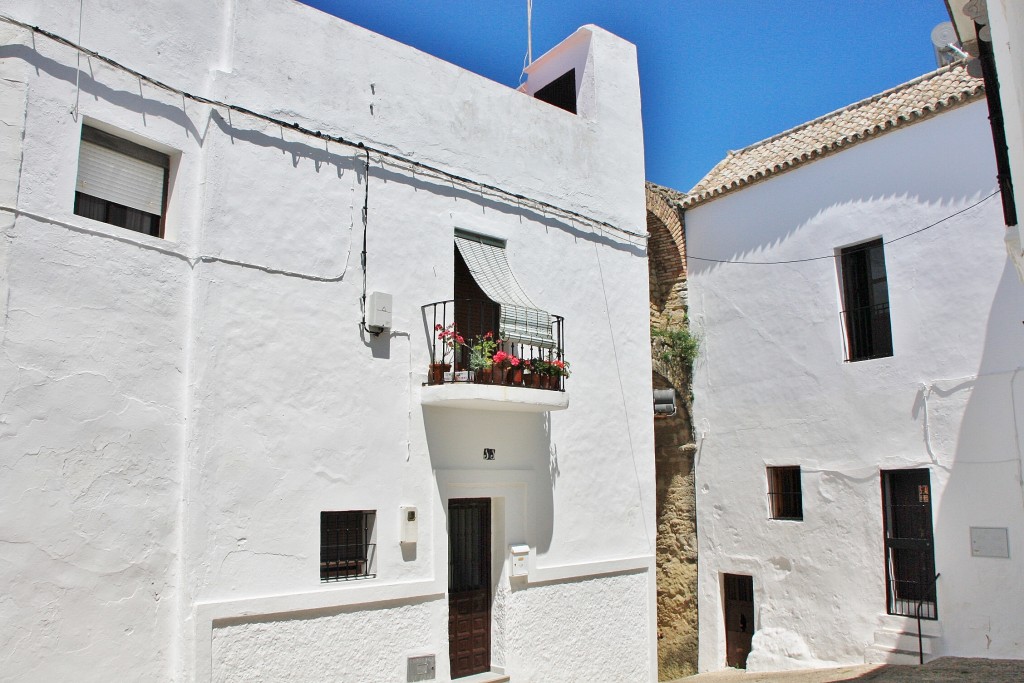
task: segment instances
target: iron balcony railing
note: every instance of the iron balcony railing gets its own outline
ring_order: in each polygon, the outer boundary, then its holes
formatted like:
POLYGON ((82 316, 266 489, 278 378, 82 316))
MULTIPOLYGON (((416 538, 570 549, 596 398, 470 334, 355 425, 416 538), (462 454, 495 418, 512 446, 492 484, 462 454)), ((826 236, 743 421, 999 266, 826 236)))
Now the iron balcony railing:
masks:
POLYGON ((855 361, 892 356, 893 350, 889 304, 887 302, 878 304, 849 309, 841 313, 846 334, 847 352, 847 361, 855 361))
POLYGON ((569 367, 562 371, 557 364, 565 363, 563 348, 563 317, 551 314, 551 341, 538 340, 533 343, 500 339, 500 305, 485 299, 454 299, 423 305, 422 310, 430 344, 430 365, 427 384, 466 383, 493 384, 563 391, 569 367))

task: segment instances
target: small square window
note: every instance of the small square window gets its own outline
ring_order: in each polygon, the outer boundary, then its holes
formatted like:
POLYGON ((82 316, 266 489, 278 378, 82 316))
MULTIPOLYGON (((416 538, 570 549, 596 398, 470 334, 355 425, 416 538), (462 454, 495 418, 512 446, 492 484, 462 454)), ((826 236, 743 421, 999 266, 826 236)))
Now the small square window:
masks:
POLYGON ((74 206, 74 214, 156 237, 162 237, 165 204, 170 163, 167 155, 92 127, 83 125, 74 206))
POLYGON ((803 520, 801 477, 801 468, 797 466, 786 466, 784 467, 767 467, 769 508, 772 519, 789 520, 803 520))
POLYGON ((375 544, 373 538, 375 511, 321 511, 321 541, 320 578, 322 582, 338 581, 374 577, 372 571, 374 562, 375 544))

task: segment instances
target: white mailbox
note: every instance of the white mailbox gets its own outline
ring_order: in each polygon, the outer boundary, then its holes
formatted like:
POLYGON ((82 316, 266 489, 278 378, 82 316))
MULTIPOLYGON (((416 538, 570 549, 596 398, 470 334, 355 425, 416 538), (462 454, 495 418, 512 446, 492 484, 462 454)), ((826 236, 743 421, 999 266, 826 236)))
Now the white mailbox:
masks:
POLYGON ((400 531, 399 535, 400 543, 416 543, 418 534, 418 517, 417 508, 413 506, 400 506, 400 531))
POLYGON ((530 550, 529 545, 513 545, 510 547, 511 561, 511 576, 526 576, 528 573, 528 561, 530 550))

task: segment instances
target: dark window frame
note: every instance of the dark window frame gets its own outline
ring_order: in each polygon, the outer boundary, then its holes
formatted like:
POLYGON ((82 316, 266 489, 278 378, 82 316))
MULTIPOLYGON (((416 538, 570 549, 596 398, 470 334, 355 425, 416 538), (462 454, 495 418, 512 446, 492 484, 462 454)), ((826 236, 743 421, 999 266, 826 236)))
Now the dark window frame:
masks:
POLYGON ((136 159, 163 169, 162 205, 164 209, 159 215, 143 211, 84 193, 76 190, 74 200, 73 213, 80 216, 144 234, 160 238, 164 238, 166 210, 170 171, 170 156, 164 153, 125 139, 89 125, 82 125, 81 141, 104 147, 119 154, 136 159))
POLYGON ((770 519, 779 520, 802 521, 804 518, 802 500, 802 471, 800 466, 768 466, 766 470, 768 483, 768 499, 770 519))
POLYGON ((374 578, 374 560, 376 545, 374 541, 375 510, 358 510, 356 511, 320 511, 320 522, 321 543, 320 552, 320 582, 332 582, 368 578, 374 578))
POLYGON ((846 343, 846 362, 853 362, 893 356, 893 348, 888 289, 883 239, 878 238, 839 249, 838 257, 843 308, 842 317, 846 343))

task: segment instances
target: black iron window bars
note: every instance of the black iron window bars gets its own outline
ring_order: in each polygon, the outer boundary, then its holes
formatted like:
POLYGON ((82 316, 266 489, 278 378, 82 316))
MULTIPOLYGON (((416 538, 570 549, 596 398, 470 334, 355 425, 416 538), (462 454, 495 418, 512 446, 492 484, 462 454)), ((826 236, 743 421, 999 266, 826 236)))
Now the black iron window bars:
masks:
POLYGON ((372 571, 374 563, 375 543, 371 542, 376 511, 321 511, 321 522, 320 578, 322 582, 338 581, 374 577, 372 571))

